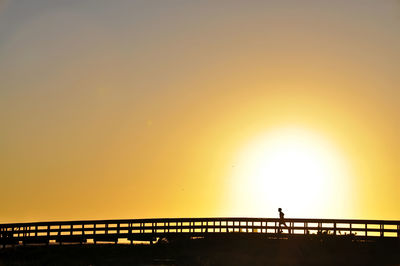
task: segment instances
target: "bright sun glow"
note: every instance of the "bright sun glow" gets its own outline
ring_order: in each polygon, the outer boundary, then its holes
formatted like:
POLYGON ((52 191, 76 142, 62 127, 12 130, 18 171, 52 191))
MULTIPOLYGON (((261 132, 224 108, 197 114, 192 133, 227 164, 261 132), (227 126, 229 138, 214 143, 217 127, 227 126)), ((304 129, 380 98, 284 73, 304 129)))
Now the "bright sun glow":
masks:
POLYGON ((334 214, 340 214, 340 210, 345 204, 347 194, 349 187, 348 182, 349 178, 348 170, 336 149, 321 137, 305 130, 297 129, 281 129, 265 135, 255 140, 246 148, 241 153, 233 171, 233 195, 235 204, 234 208, 238 215, 267 216, 276 216, 277 208, 282 207, 289 217, 315 217, 330 216, 334 214))

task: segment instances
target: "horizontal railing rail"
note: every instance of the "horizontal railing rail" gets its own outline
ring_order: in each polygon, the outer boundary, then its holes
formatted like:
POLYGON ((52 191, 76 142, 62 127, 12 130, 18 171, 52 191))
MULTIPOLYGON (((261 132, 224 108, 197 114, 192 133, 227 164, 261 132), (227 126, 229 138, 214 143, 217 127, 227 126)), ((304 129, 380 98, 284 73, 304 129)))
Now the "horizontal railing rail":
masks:
POLYGON ((107 220, 62 221, 44 222, 0 224, 0 244, 9 244, 37 242, 48 242, 53 240, 57 242, 86 242, 87 238, 95 241, 109 241, 118 242, 118 238, 126 238, 131 241, 140 239, 152 241, 156 238, 179 236, 199 236, 238 233, 251 233, 275 237, 285 235, 285 237, 306 235, 347 236, 368 239, 379 237, 400 239, 400 221, 389 220, 358 220, 336 219, 284 219, 284 225, 280 219, 272 218, 238 218, 227 217, 223 218, 170 218, 107 220))

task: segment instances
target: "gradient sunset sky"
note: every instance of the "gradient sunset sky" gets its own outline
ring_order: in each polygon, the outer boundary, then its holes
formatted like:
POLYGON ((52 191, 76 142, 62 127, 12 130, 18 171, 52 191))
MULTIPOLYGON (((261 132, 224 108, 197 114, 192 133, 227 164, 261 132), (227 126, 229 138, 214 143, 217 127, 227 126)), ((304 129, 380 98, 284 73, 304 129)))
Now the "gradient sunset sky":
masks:
POLYGON ((277 207, 282 207, 287 217, 312 218, 400 219, 400 2, 396 0, 290 1, 221 1, 33 0, 0 0, 0 222, 159 217, 198 217, 233 216, 277 217, 277 207))

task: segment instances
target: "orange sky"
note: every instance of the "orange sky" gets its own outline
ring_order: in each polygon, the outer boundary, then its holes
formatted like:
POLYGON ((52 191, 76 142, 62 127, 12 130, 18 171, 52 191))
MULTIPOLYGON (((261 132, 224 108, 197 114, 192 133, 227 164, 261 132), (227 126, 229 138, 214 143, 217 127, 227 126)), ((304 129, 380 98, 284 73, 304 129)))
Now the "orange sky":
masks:
MULTIPOLYGON (((298 1, 208 1, 196 3, 181 1, 11 1, 0 1, 0 186, 0 222, 157 217, 222 216, 249 216, 276 217, 278 207, 282 207, 287 217, 400 219, 400 87, 400 5, 398 1, 304 1, 300 6, 298 1), (318 178, 326 185, 319 187, 308 180, 300 192, 285 195, 297 175, 284 180, 270 174, 261 175, 261 184, 256 183, 252 164, 259 154, 272 154, 263 143, 280 142, 272 137, 286 131, 293 138, 299 130, 305 133, 306 150, 323 150, 323 156, 334 159, 318 178), (267 197, 273 191, 287 200, 287 206, 279 206, 267 197), (320 197, 306 202, 304 196, 317 190, 324 191, 320 197)), ((289 169, 296 159, 284 163, 289 169)))

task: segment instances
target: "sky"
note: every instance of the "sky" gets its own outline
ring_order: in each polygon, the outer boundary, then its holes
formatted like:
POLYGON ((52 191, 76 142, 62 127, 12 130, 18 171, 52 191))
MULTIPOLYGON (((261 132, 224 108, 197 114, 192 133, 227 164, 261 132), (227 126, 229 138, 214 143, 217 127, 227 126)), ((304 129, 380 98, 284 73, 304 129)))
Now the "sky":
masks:
POLYGON ((0 222, 173 217, 277 217, 277 207, 283 207, 286 217, 299 218, 400 219, 400 2, 395 0, 281 1, 212 1, 42 0, 0 0, 0 222))

